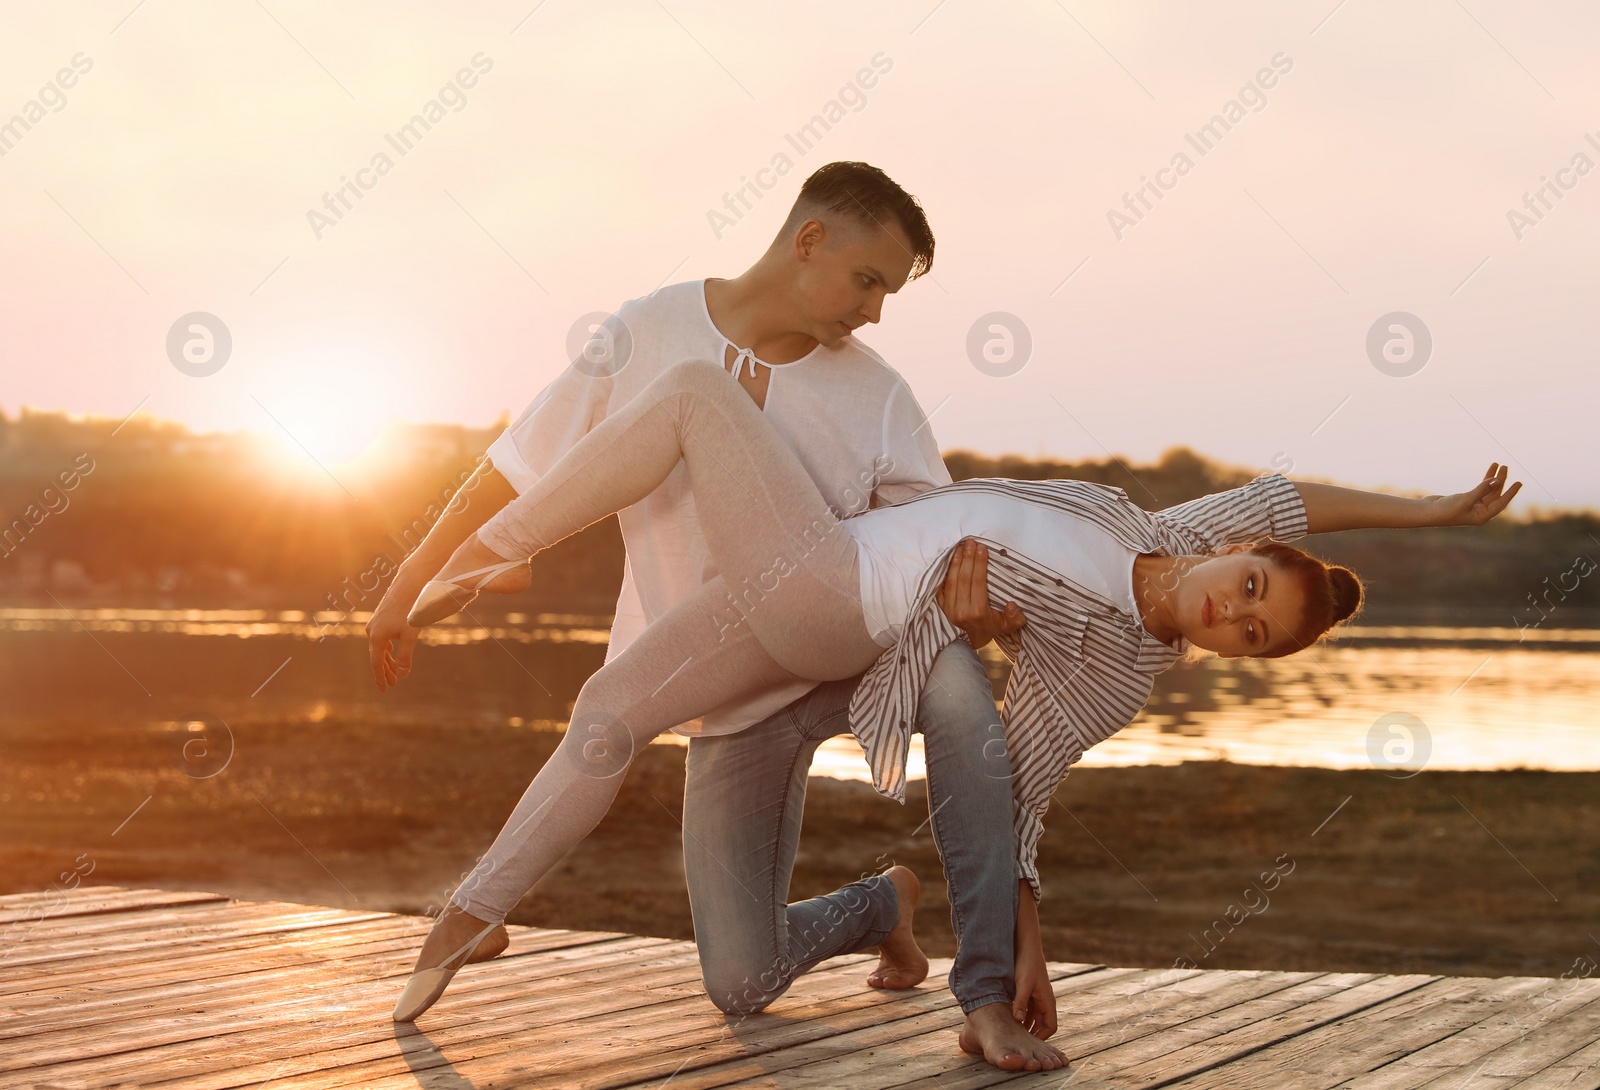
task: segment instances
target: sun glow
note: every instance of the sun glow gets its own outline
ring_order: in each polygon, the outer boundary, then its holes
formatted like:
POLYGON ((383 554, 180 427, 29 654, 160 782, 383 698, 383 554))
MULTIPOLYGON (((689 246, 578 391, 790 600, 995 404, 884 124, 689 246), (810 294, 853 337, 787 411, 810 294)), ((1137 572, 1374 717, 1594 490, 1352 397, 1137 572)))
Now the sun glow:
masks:
POLYGON ((316 472, 349 467, 371 451, 391 414, 388 384, 378 378, 379 369, 354 363, 316 360, 283 370, 273 388, 257 398, 275 423, 274 434, 283 450, 316 472))

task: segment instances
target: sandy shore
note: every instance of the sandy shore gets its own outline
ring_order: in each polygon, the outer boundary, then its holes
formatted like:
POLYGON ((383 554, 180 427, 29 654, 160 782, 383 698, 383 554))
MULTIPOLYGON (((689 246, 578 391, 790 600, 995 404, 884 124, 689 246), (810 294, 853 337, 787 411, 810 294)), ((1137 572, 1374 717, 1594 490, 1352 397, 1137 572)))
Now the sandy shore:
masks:
MULTIPOLYGON (((1206 967, 1561 976, 1600 954, 1600 773, 1426 773, 1400 780, 1378 773, 1204 763, 1075 771, 1058 792, 1040 857, 1047 893, 1041 912, 1050 959, 1153 967, 1185 960, 1206 967)), ((234 727, 233 753, 220 775, 183 757, 174 739, 156 732, 78 723, 4 731, 0 787, 0 892, 42 890, 80 874, 85 882, 211 890, 244 897, 425 913, 438 904, 488 843, 559 735, 507 727, 386 726, 330 720, 317 725, 264 723, 234 727)), ((612 814, 515 912, 514 922, 692 938, 681 860, 682 748, 652 745, 631 769, 612 814)), ((919 782, 902 808, 861 784, 813 778, 791 898, 810 896, 896 861, 914 867, 926 883, 918 935, 932 954, 953 953, 947 902, 919 782)))

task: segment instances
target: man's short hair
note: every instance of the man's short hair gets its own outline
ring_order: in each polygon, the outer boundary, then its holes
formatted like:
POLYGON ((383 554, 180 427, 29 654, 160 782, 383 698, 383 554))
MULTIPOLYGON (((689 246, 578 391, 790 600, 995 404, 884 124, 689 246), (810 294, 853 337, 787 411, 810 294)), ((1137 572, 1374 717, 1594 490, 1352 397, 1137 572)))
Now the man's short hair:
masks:
POLYGON ((918 201, 878 168, 863 162, 840 161, 823 165, 806 179, 782 228, 783 233, 792 231, 820 210, 827 210, 848 218, 865 227, 882 226, 889 218, 898 224, 910 240, 913 260, 907 280, 915 279, 931 269, 935 242, 924 212, 918 201))

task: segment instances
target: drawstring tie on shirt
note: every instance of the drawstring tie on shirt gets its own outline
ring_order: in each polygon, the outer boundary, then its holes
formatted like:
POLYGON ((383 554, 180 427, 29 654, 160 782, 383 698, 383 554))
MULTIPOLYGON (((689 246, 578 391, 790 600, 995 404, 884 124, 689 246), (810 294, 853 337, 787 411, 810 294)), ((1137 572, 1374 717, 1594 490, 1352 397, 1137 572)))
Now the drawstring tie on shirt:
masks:
POLYGON ((756 377, 756 365, 761 362, 755 356, 752 350, 745 348, 740 348, 729 341, 727 346, 736 348, 736 356, 731 374, 737 379, 739 375, 748 360, 750 377, 753 381, 756 377))

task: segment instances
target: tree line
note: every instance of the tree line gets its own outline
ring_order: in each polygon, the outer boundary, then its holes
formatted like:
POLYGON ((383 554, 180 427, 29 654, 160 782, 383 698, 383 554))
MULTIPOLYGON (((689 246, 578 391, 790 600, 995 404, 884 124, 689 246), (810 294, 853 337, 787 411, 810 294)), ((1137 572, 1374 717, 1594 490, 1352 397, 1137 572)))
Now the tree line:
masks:
MULTIPOLYGON (((0 601, 49 603, 44 591, 107 604, 362 610, 377 602, 384 574, 408 555, 479 460, 499 429, 443 425, 398 426, 384 436, 370 463, 327 472, 271 440, 245 435, 194 435, 178 425, 139 416, 122 423, 24 410, 18 418, 0 414, 0 601)), ((1569 511, 1528 519, 1505 517, 1483 528, 1354 531, 1305 539, 1303 547, 1358 571, 1369 584, 1368 621, 1426 621, 1431 618, 1499 625, 1546 626, 1584 623, 1600 613, 1600 592, 1590 575, 1600 554, 1600 516, 1569 511)), ((1245 482, 1258 472, 1224 465, 1185 448, 1173 448, 1151 464, 1130 465, 1121 459, 1062 462, 947 451, 945 459, 953 478, 1083 479, 1120 487, 1138 504, 1154 510, 1245 482)), ((609 614, 620 582, 623 543, 613 517, 569 539, 535 560, 535 589, 504 605, 538 612, 609 614)))

